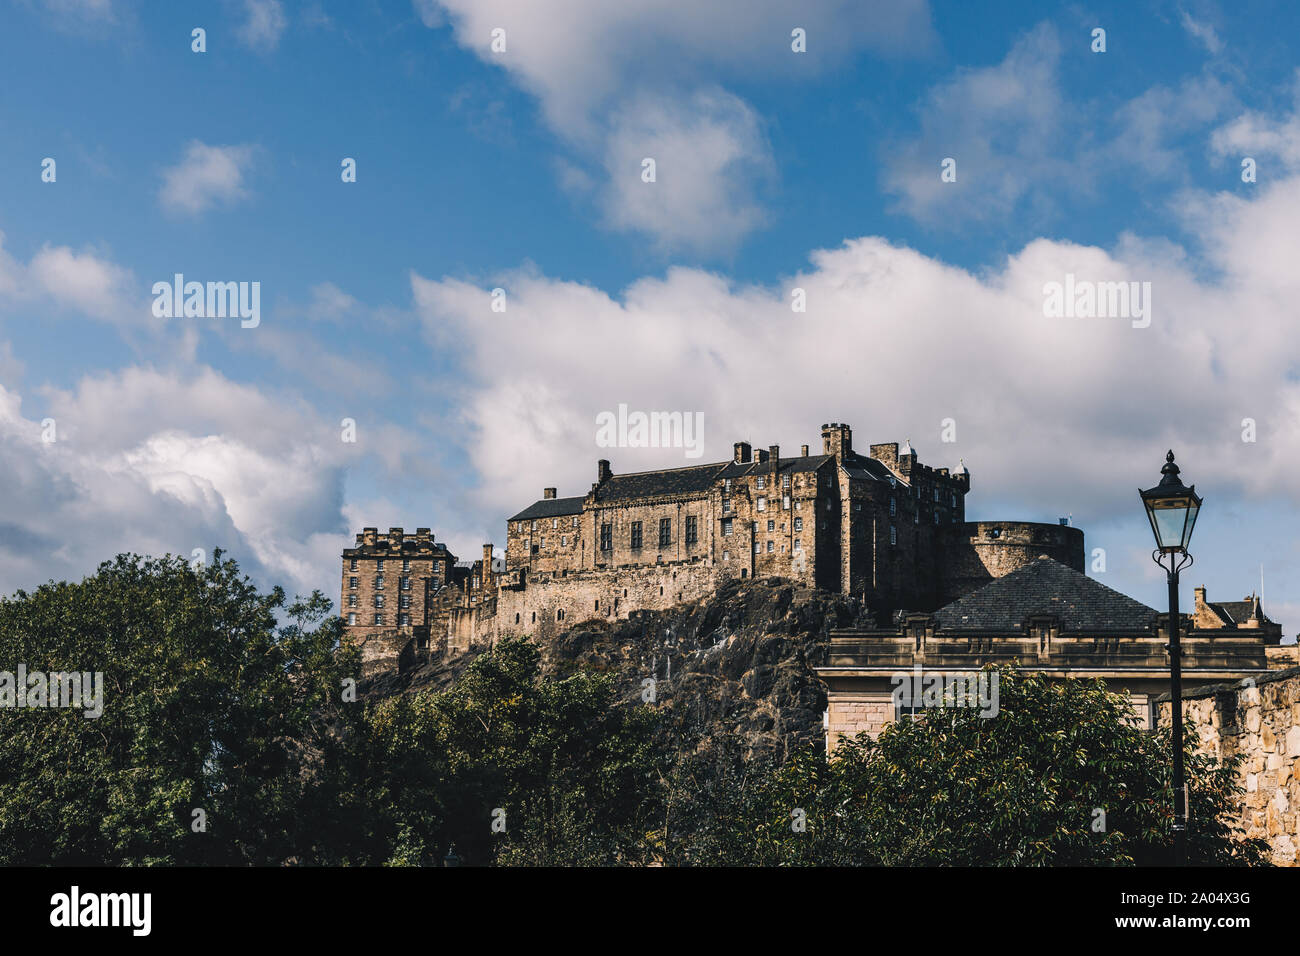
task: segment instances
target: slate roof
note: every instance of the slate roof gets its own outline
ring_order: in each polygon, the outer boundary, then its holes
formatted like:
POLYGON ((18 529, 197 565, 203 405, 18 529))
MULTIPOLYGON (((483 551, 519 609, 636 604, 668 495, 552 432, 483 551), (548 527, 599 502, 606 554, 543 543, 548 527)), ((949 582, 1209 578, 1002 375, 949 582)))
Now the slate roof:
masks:
MULTIPOLYGON (((1255 604, 1254 598, 1236 602, 1206 602, 1211 609, 1227 624, 1238 626, 1251 619, 1255 604)), ((1265 615, 1261 607, 1260 614, 1260 623, 1272 623, 1270 619, 1265 615)))
POLYGON ((539 519, 575 515, 580 514, 582 510, 583 496, 562 498, 542 499, 535 502, 522 511, 508 519, 509 521, 539 519))
MULTIPOLYGON (((599 501, 614 501, 670 495, 703 494, 718 480, 758 474, 771 474, 771 461, 758 461, 756 457, 748 462, 740 463, 729 461, 653 471, 614 475, 596 492, 599 501)), ((579 514, 584 497, 538 500, 507 521, 540 519, 579 514)), ((903 481, 880 461, 853 453, 844 462, 845 471, 854 479, 903 481)), ((779 475, 811 472, 834 460, 834 455, 822 454, 779 459, 779 475)))
POLYGON ((1039 615, 1056 615, 1065 631, 1140 630, 1152 624, 1159 612, 1049 557, 1040 557, 1032 563, 993 581, 935 612, 938 625, 947 630, 1018 631, 1028 616, 1039 615))

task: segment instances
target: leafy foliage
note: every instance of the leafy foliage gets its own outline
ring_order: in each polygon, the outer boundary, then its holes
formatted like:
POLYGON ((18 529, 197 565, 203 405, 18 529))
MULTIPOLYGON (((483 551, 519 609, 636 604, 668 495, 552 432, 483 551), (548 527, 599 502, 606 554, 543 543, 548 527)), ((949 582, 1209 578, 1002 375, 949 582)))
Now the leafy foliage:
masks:
MULTIPOLYGON (((279 588, 262 595, 221 553, 206 567, 122 555, 79 584, 54 583, 0 602, 0 671, 103 671, 106 686, 103 716, 88 720, 80 711, 0 708, 0 864, 437 864, 452 844, 465 863, 512 865, 1143 865, 1170 861, 1170 737, 1135 728, 1125 700, 1096 682, 1056 681, 999 668, 999 715, 989 720, 973 709, 945 708, 890 726, 877 738, 844 742, 833 759, 811 747, 782 762, 742 754, 738 740, 691 734, 659 708, 623 702, 616 678, 578 670, 560 679, 545 677, 536 645, 508 640, 472 661, 449 689, 351 703, 342 690, 359 665, 354 652, 340 647, 341 627, 322 594, 288 604, 279 588), (207 827, 194 826, 194 810, 204 811, 207 827)), ((1200 755, 1190 726, 1187 753, 1193 863, 1248 864, 1262 861, 1262 841, 1243 841, 1228 826, 1237 792, 1237 765, 1200 755)))

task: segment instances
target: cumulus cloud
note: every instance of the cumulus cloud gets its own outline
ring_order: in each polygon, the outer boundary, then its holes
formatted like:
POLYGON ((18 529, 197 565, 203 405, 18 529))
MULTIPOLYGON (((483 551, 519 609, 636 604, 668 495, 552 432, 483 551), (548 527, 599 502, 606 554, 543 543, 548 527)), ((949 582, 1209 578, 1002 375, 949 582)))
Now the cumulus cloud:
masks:
POLYGON ((1300 169, 1300 70, 1296 70, 1292 83, 1293 111, 1287 115, 1275 116, 1259 111, 1246 111, 1215 131, 1211 141, 1211 150, 1221 158, 1239 159, 1250 156, 1256 159, 1266 158, 1277 159, 1285 172, 1300 169))
POLYGON ((238 36, 243 43, 253 49, 263 52, 274 50, 278 45, 280 38, 287 26, 287 20, 281 0, 244 0, 244 11, 246 19, 238 31, 238 36))
POLYGON ((619 295, 527 271, 493 278, 509 292, 510 311, 485 323, 489 291, 459 280, 412 277, 413 294, 434 348, 459 347, 469 376, 461 413, 475 435, 469 456, 482 481, 482 502, 499 510, 534 500, 542 483, 578 495, 594 480, 596 458, 611 457, 617 472, 666 466, 682 451, 597 448, 595 416, 626 402, 630 409, 703 412, 707 460, 727 459, 735 439, 788 447, 817 442, 816 426, 830 418, 855 423, 858 445, 910 438, 928 464, 955 466, 963 456, 974 475, 973 509, 992 491, 1026 517, 1051 519, 1071 511, 1089 525, 1132 512, 1131 490, 1150 480, 1152 448, 1176 447, 1202 482, 1246 494, 1300 495, 1300 376, 1295 375, 1292 318, 1300 284, 1289 254, 1291 225, 1300 214, 1299 177, 1266 188, 1254 202, 1216 196, 1184 197, 1190 228, 1198 228, 1210 259, 1198 261, 1174 244, 1125 236, 1112 250, 1038 238, 989 274, 973 274, 874 236, 813 253, 810 269, 772 286, 741 286, 703 270, 679 268, 633 283, 619 295), (1136 329, 1128 318, 1062 319, 1044 316, 1044 286, 1070 274, 1079 280, 1151 282, 1153 305, 1150 327, 1136 329), (1257 419, 1260 442, 1244 445, 1239 430, 1244 417, 1257 419), (940 443, 941 421, 955 419, 957 443, 940 443), (806 292, 807 312, 792 312, 791 291, 806 292))
POLYGON ((254 147, 246 145, 211 146, 196 140, 187 145, 184 156, 178 164, 165 170, 159 197, 162 207, 169 212, 188 215, 198 215, 218 203, 230 203, 248 196, 243 180, 253 159, 254 147))
POLYGON ((882 189, 895 198, 890 209, 932 227, 958 229, 975 222, 1003 222, 1018 216, 1044 222, 1062 210, 1062 201, 1095 193, 1101 173, 1130 176, 1133 170, 1166 187, 1189 181, 1184 137, 1209 129, 1237 104, 1230 86, 1209 71, 1170 85, 1157 84, 1115 107, 1079 98, 1065 99, 1061 86, 1062 41, 1056 27, 1044 21, 1018 39, 1001 62, 987 67, 961 69, 928 90, 917 106, 917 132, 888 142, 882 150, 882 189), (949 158, 956 162, 956 181, 941 179, 941 164, 949 158))
POLYGON ((538 98, 544 117, 590 169, 560 163, 565 186, 583 183, 600 169, 598 205, 612 228, 648 233, 665 249, 728 250, 763 221, 759 196, 773 161, 753 108, 717 86, 731 79, 773 78, 785 83, 822 73, 864 50, 883 55, 914 54, 929 48, 934 39, 927 0, 808 0, 794 14, 783 0, 733 0, 704 4, 680 0, 642 0, 636 3, 570 0, 544 4, 513 0, 414 0, 414 9, 430 27, 449 19, 458 43, 492 65, 501 67, 538 98), (677 159, 669 184, 653 194, 637 189, 641 158, 662 154, 677 159), (791 32, 796 27, 806 31, 807 53, 791 52, 791 32), (504 30, 505 52, 492 51, 493 30, 504 30), (624 164, 636 151, 634 168, 624 164))
POLYGON ((136 367, 114 374, 84 379, 74 391, 48 391, 40 418, 23 415, 19 393, 0 385, 0 468, 10 479, 0 507, 1 593, 49 577, 77 577, 120 550, 189 555, 194 548, 225 547, 252 571, 301 590, 322 585, 322 540, 327 540, 335 559, 346 528, 341 508, 344 468, 360 448, 338 441, 338 430, 300 403, 233 382, 206 368, 188 376, 136 367), (45 418, 53 419, 56 441, 43 441, 45 418))
POLYGON ((631 102, 614 116, 604 164, 609 186, 603 200, 608 221, 616 228, 647 233, 669 248, 726 249, 750 232, 764 217, 754 192, 773 176, 770 150, 756 114, 740 99, 722 91, 699 92, 685 102, 644 96, 631 102), (654 162, 655 182, 643 180, 643 163, 647 158, 654 162))
POLYGON ((141 301, 134 299, 135 279, 131 272, 97 252, 87 249, 77 251, 68 246, 44 244, 25 265, 12 256, 4 249, 4 235, 0 232, 0 300, 51 303, 58 307, 74 310, 89 317, 128 326, 148 320, 148 311, 141 301))

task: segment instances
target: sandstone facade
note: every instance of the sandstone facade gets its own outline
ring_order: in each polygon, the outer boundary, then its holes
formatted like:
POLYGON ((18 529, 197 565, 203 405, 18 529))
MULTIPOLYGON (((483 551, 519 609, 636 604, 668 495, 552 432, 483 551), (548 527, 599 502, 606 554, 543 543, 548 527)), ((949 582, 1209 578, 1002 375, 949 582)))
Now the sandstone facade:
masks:
MULTIPOLYGON (((1263 676, 1229 683, 1194 688, 1184 693, 1183 708, 1185 722, 1195 723, 1200 734, 1202 750, 1220 759, 1237 753, 1244 756, 1240 779, 1245 789, 1240 808, 1240 823, 1247 837, 1265 839, 1270 845, 1273 864, 1294 867, 1300 854, 1300 667, 1291 667, 1263 676)), ((1166 696, 1160 700, 1160 723, 1166 726, 1171 722, 1171 705, 1166 696)))

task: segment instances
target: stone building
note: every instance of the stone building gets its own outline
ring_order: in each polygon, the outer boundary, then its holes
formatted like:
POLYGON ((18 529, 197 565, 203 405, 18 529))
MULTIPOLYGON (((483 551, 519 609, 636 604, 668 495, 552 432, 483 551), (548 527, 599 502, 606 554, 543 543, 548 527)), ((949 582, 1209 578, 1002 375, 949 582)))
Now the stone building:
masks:
MULTIPOLYGON (((1116 692, 1127 694, 1143 727, 1154 726, 1153 700, 1169 690, 1168 617, 1050 557, 1042 556, 931 613, 901 614, 891 628, 832 631, 827 664, 816 669, 828 687, 827 746, 832 751, 842 737, 864 732, 874 737, 886 724, 916 709, 906 692, 914 674, 971 674, 986 664, 1018 662, 1019 668, 1057 678, 1101 678, 1116 692)), ((1201 615, 1204 589, 1198 589, 1197 613, 1182 616, 1181 639, 1184 684, 1265 677, 1273 669, 1297 663, 1294 645, 1280 648, 1281 630, 1277 625, 1238 627, 1201 615)), ((1255 621, 1267 620, 1256 603, 1255 621)))
MULTIPOLYGON (((658 610, 707 596, 728 579, 777 578, 858 598, 882 620, 899 611, 929 611, 1046 553, 1081 571, 1083 566, 1083 532, 1069 526, 1023 522, 965 522, 965 498, 971 486, 968 470, 923 465, 909 443, 872 444, 865 455, 854 449, 851 426, 836 422, 822 425, 820 450, 801 445, 798 455, 782 455, 779 445, 756 449, 748 442, 736 441, 729 461, 617 475, 607 459, 597 462, 595 480, 585 494, 559 498, 556 487, 544 487, 542 497, 507 519, 504 567, 492 569, 491 545, 484 545, 488 574, 471 566, 455 582, 458 589, 426 607, 422 622, 370 624, 375 618, 357 617, 357 638, 373 637, 376 627, 398 627, 389 641, 417 640, 416 627, 431 627, 427 646, 438 646, 437 628, 445 623, 445 645, 454 651, 515 634, 544 639, 583 619, 621 619, 638 610, 658 610)), ((371 595, 358 588, 361 607, 372 615, 371 595)), ((346 585, 349 563, 360 556, 351 548, 344 555, 346 585)), ((384 658, 401 654, 387 646, 384 658)))
POLYGON ((344 549, 342 557, 341 612, 349 639, 361 647, 366 662, 392 664, 406 643, 413 649, 427 649, 444 641, 448 622, 446 610, 447 596, 467 575, 457 568, 457 557, 442 543, 436 542, 429 528, 417 528, 414 535, 407 535, 401 527, 390 528, 383 537, 375 527, 368 527, 356 535, 355 546, 344 549))

